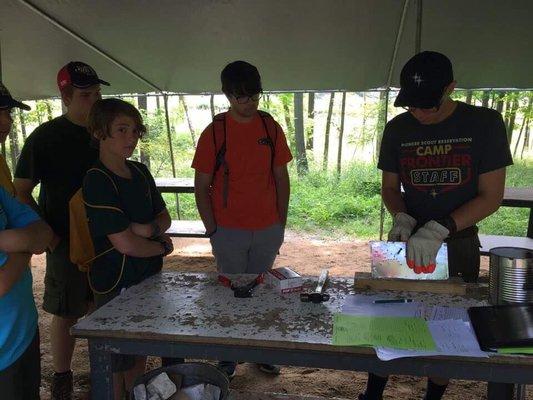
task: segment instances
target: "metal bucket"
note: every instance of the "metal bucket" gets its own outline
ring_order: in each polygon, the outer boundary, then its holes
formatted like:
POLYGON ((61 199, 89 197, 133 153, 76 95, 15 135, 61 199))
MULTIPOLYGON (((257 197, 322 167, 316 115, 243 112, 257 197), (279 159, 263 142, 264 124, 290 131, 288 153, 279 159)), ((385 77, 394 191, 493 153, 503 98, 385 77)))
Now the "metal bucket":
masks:
POLYGON ((533 303, 533 250, 529 249, 509 247, 498 247, 490 250, 489 283, 489 300, 491 304, 533 303))

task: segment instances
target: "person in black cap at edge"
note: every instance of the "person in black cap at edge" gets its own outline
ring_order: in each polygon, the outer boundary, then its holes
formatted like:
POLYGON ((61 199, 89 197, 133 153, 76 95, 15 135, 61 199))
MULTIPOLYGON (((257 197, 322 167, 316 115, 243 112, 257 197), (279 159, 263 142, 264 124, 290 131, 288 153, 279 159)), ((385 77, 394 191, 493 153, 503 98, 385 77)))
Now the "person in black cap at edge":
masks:
POLYGON ((78 270, 77 266, 69 260, 69 210, 68 203, 73 194, 81 187, 85 174, 98 158, 98 150, 90 145, 91 139, 86 127, 88 115, 93 104, 101 97, 100 86, 110 84, 100 79, 92 67, 83 62, 68 62, 57 74, 57 83, 67 111, 64 115, 42 124, 29 136, 24 144, 15 172, 14 184, 19 200, 34 207, 54 230, 54 237, 46 255, 45 291, 43 301, 43 309, 47 312, 53 314, 50 330, 50 339, 54 374, 51 387, 51 400, 71 400, 73 395, 73 378, 71 368, 71 360, 75 345, 75 338, 71 337, 69 331, 79 318, 86 315, 92 303, 92 294, 88 285, 86 274, 78 270), (40 190, 37 204, 32 196, 33 189, 40 183, 40 190))
MULTIPOLYGON (((449 98, 456 85, 451 62, 445 55, 431 51, 424 51, 411 58, 402 69, 400 77, 401 89, 394 103, 395 107, 402 107, 407 111, 390 120, 385 128, 377 167, 382 170, 382 198, 393 219, 393 225, 388 235, 388 241, 407 241, 407 264, 418 274, 432 273, 435 269, 437 251, 445 241, 448 246, 449 276, 460 276, 466 282, 476 282, 479 274, 480 258, 477 223, 496 211, 502 201, 505 183, 506 167, 513 164, 502 116, 495 110, 469 105, 449 98), (406 193, 402 196, 400 185, 406 193)), ((381 400, 388 378, 370 373, 366 392, 358 396, 360 400, 381 400)), ((425 400, 437 400, 442 398, 448 383, 448 378, 429 377, 425 400)))

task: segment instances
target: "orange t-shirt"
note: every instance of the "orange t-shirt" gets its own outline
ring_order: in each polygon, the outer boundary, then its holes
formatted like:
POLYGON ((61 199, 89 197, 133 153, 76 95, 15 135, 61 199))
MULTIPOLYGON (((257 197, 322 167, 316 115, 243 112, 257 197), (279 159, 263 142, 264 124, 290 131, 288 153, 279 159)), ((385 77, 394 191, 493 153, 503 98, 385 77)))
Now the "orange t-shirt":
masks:
MULTIPOLYGON (((226 113, 226 150, 225 159, 229 169, 227 207, 223 207, 223 166, 218 169, 211 190, 211 199, 213 211, 217 224, 224 227, 253 230, 262 229, 274 224, 280 220, 277 208, 277 200, 275 184, 271 169, 271 153, 270 146, 258 143, 259 139, 268 136, 258 113, 252 121, 245 123, 240 123, 234 120, 229 113, 226 113)), ((202 173, 212 174, 215 166, 216 152, 220 149, 223 139, 223 134, 217 134, 217 150, 214 145, 212 122, 203 132, 198 142, 195 155, 191 167, 202 173)), ((281 127, 276 121, 277 133, 268 132, 275 146, 274 167, 283 166, 293 159, 287 144, 286 138, 281 127)))

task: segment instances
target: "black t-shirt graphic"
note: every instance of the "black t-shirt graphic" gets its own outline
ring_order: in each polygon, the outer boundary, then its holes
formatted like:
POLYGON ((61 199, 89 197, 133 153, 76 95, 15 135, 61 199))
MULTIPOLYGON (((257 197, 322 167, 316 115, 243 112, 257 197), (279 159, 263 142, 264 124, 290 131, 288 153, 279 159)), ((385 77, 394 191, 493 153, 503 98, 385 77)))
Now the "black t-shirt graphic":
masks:
POLYGON ((450 117, 440 123, 432 125, 422 125, 409 113, 403 113, 387 123, 382 140, 378 168, 385 171, 399 174, 405 193, 406 211, 422 224, 432 219, 443 218, 462 205, 477 196, 478 180, 480 174, 492 171, 513 164, 503 120, 499 113, 491 109, 472 106, 459 102, 456 109, 450 117))

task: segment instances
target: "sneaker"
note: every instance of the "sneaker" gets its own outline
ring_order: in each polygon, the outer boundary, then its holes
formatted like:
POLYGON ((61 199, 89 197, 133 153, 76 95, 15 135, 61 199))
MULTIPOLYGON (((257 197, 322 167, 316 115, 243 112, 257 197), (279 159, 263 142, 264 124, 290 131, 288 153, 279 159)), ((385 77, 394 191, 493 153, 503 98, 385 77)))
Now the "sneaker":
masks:
POLYGON ((230 381, 235 377, 236 373, 236 368, 237 364, 236 362, 228 361, 219 361, 217 365, 217 368, 223 372, 227 377, 230 381))
POLYGON ((54 373, 52 381, 51 390, 51 400, 73 400, 73 376, 72 371, 62 373, 54 373))
POLYGON ((257 364, 260 370, 263 372, 267 374, 274 375, 279 375, 280 373, 280 367, 275 365, 265 364, 257 364))

